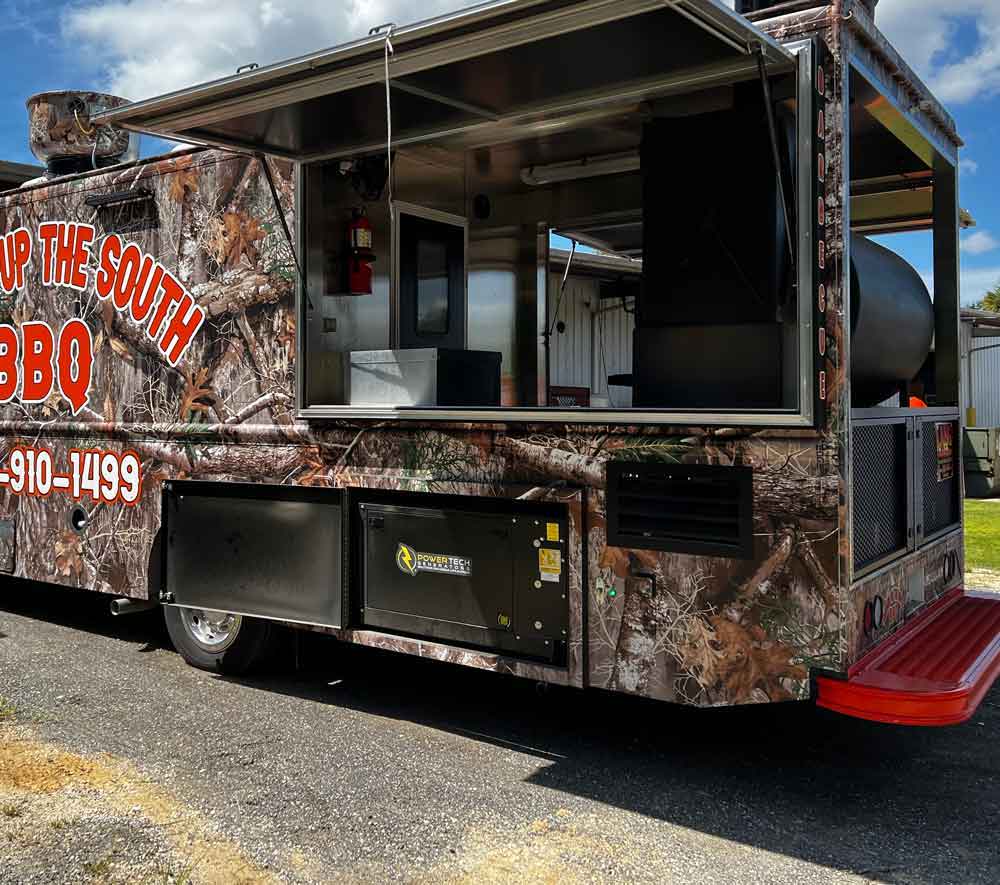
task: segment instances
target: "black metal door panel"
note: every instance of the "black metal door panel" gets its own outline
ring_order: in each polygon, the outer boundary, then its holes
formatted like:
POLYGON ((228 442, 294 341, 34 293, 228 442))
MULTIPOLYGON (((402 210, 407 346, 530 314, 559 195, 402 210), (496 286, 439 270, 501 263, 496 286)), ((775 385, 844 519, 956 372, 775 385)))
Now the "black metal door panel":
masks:
POLYGON ((342 510, 340 493, 334 490, 317 490, 267 486, 187 482, 170 484, 163 497, 166 538, 165 588, 176 605, 337 627, 342 626, 342 510))

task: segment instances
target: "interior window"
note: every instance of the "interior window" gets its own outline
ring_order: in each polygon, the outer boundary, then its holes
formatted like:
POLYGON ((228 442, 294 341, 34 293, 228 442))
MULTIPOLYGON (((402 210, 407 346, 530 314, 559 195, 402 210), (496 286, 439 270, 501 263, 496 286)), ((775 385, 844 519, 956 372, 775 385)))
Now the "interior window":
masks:
POLYGON ((417 332, 418 336, 429 335, 444 335, 448 332, 449 310, 449 288, 447 254, 446 245, 439 240, 421 238, 417 243, 417 332))
POLYGON ((466 223, 464 218, 440 216, 414 206, 396 206, 399 264, 397 278, 399 323, 399 346, 404 349, 433 347, 463 350, 467 344, 466 326, 467 274, 465 248, 466 223))

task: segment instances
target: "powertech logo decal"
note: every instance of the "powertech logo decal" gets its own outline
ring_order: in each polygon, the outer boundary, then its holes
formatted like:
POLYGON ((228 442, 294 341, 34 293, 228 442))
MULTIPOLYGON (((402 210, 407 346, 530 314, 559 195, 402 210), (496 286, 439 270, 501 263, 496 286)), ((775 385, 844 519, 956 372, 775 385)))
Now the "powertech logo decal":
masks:
POLYGON ((396 563, 401 572, 415 577, 419 572, 427 572, 468 577, 471 573, 471 560, 467 558, 438 554, 419 552, 409 545, 401 542, 398 546, 396 554, 396 563))

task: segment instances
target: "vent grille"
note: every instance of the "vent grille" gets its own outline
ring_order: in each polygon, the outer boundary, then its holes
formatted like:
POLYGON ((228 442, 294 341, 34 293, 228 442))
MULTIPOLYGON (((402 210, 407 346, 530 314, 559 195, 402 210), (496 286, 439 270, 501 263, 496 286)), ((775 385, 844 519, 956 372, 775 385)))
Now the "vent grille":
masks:
POLYGON ((752 472, 751 468, 692 465, 670 465, 615 462, 607 465, 607 496, 608 544, 612 546, 744 559, 753 558, 752 520, 752 472))
POLYGON ((923 522, 923 536, 928 538, 959 523, 959 478, 958 451, 959 431, 957 423, 943 422, 952 426, 952 448, 949 471, 946 463, 939 463, 937 437, 937 423, 927 422, 921 428, 922 438, 923 522))
POLYGON ((855 569, 859 570, 907 548, 907 427, 905 423, 857 424, 853 430, 853 528, 855 569))
POLYGON ((93 195, 86 198, 85 203, 96 210, 97 221, 105 234, 115 233, 123 235, 159 229, 158 211, 154 193, 147 188, 138 188, 133 190, 93 195))

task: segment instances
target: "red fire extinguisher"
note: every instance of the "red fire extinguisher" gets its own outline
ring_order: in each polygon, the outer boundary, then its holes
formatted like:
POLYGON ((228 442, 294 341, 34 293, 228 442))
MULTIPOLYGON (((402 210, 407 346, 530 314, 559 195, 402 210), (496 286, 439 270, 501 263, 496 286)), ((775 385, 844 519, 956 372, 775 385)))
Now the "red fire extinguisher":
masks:
POLYGON ((347 291, 352 295, 371 295, 373 290, 374 264, 376 258, 374 250, 373 232, 371 224, 363 208, 354 208, 352 212, 352 219, 348 227, 347 291))

